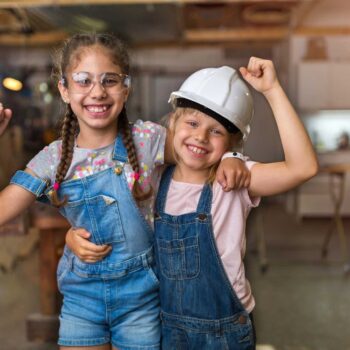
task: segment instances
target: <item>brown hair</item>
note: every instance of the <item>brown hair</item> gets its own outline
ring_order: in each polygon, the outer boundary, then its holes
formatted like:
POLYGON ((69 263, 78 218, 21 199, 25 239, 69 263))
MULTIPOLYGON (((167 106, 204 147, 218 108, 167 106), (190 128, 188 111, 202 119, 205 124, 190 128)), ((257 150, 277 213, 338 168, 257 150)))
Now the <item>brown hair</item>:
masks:
MULTIPOLYGON (((187 108, 177 107, 176 107, 174 111, 168 118, 172 120, 167 120, 166 122, 169 127, 170 131, 174 134, 175 125, 177 121, 178 121, 180 117, 187 113, 194 113, 198 112, 203 113, 195 109, 186 107, 187 108)), ((212 165, 209 169, 209 174, 206 182, 212 185, 214 181, 216 176, 216 172, 221 160, 218 161, 218 162, 212 165)), ((243 135, 239 132, 234 134, 229 134, 233 142, 233 137, 235 137, 240 136, 242 139, 243 135)), ((174 159, 178 162, 179 158, 175 151, 174 146, 172 149, 174 159)))
MULTIPOLYGON (((129 74, 130 67, 129 56, 126 47, 122 41, 114 35, 110 34, 85 33, 83 34, 77 34, 68 39, 57 53, 54 62, 54 66, 52 74, 57 82, 62 79, 63 84, 67 84, 65 76, 70 67, 80 60, 80 56, 85 48, 95 46, 100 46, 106 49, 109 53, 114 64, 119 66, 123 74, 129 74)), ((57 188, 63 181, 71 164, 73 153, 75 138, 79 130, 78 120, 69 104, 67 104, 65 113, 61 123, 61 129, 62 149, 60 161, 56 171, 55 184, 52 194, 52 200, 53 204, 59 207, 64 205, 68 199, 59 200, 58 193, 59 189, 57 188)), ((133 140, 125 106, 118 117, 117 126, 122 135, 122 139, 127 151, 129 162, 134 172, 139 174, 139 166, 135 146, 133 140)), ((146 193, 142 192, 139 182, 136 179, 133 188, 133 195, 136 200, 139 201, 149 198, 152 193, 152 189, 146 193)))

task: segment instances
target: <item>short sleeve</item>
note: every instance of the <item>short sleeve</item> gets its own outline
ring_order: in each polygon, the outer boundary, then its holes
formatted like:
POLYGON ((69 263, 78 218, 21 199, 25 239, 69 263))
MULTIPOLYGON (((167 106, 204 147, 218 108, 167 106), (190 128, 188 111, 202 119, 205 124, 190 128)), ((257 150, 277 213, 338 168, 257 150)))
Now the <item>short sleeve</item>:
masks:
POLYGON ((55 141, 48 146, 47 146, 31 159, 27 165, 27 168, 31 169, 37 176, 45 181, 49 181, 50 185, 54 182, 57 166, 60 158, 61 150, 61 141, 55 141))
POLYGON ((146 164, 152 164, 155 166, 164 165, 164 153, 166 134, 166 129, 162 126, 152 122, 148 121, 137 120, 133 127, 132 131, 135 144, 140 162, 146 164))

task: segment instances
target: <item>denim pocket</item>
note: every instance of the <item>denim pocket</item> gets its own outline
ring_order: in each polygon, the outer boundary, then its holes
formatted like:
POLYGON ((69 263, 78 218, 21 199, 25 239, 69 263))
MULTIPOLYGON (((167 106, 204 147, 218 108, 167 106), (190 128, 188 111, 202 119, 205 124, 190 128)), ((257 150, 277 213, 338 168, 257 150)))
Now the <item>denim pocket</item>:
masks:
POLYGON ((63 280, 65 275, 66 275, 70 268, 68 259, 66 255, 64 254, 63 254, 58 264, 57 269, 56 276, 57 274, 57 284, 59 291, 60 289, 62 280, 63 280))
POLYGON ((153 281, 155 283, 158 285, 159 285, 159 281, 157 276, 152 266, 149 266, 148 269, 148 273, 150 277, 153 281))
POLYGON ((82 227, 89 231, 92 235, 92 242, 99 244, 106 244, 125 241, 124 231, 123 230, 118 205, 118 201, 112 197, 104 195, 100 195, 94 197, 72 202, 68 202, 64 208, 65 215, 74 226, 82 227))
POLYGON ((157 239, 158 255, 159 253, 160 270, 162 275, 169 279, 174 279, 181 280, 194 278, 198 276, 200 269, 199 258, 199 249, 198 236, 190 237, 179 239, 169 241, 161 239, 157 239))

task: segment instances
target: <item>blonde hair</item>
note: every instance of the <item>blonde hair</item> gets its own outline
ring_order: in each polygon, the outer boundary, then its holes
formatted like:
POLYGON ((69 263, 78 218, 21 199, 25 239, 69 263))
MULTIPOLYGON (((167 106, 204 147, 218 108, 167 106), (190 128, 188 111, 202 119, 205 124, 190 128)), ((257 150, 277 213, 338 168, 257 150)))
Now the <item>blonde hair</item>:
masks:
MULTIPOLYGON (((174 137, 175 131, 175 126, 178 120, 185 114, 202 113, 195 109, 186 107, 187 108, 180 107, 176 107, 173 113, 168 115, 165 122, 170 131, 174 137)), ((218 162, 212 165, 209 169, 209 174, 206 182, 213 185, 216 176, 216 172, 221 161, 222 160, 218 160, 218 162)), ((230 140, 230 147, 234 141, 240 143, 243 138, 243 134, 240 132, 233 134, 229 134, 230 140)), ((173 146, 172 148, 173 156, 176 162, 179 162, 179 157, 173 146)), ((226 150, 229 151, 229 149, 226 150)))

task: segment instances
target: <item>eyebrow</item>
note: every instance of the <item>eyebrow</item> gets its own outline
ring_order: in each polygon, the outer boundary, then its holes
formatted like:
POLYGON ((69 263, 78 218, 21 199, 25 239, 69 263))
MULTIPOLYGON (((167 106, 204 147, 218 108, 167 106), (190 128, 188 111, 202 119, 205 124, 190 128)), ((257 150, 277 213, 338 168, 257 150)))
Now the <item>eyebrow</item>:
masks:
MULTIPOLYGON (((123 73, 111 72, 103 72, 99 74, 95 74, 98 76, 105 74, 107 74, 114 75, 112 74, 119 75, 123 75, 123 73)), ((90 72, 84 71, 77 71, 79 72, 74 72, 71 74, 82 74, 82 73, 90 75, 96 75, 90 72)))

